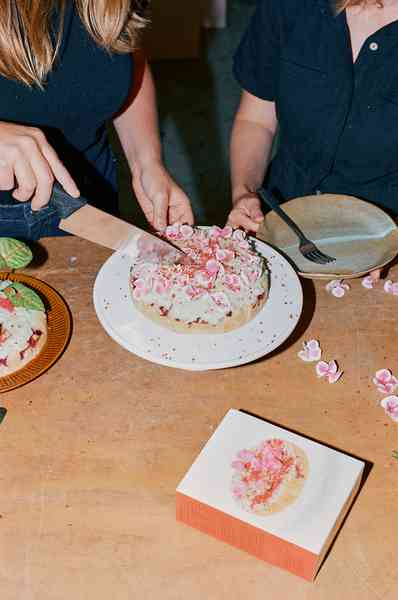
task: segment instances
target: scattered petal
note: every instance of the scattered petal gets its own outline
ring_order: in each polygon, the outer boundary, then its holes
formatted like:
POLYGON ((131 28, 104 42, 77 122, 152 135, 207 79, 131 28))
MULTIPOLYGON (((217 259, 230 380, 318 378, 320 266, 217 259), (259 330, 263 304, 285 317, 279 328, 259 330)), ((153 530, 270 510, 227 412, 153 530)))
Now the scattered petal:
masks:
POLYGON ((339 298, 343 297, 348 290, 350 289, 350 285, 346 283, 342 280, 331 280, 325 287, 325 289, 330 293, 336 297, 339 298))
POLYGON ((372 380, 373 382, 381 393, 390 394, 394 392, 398 385, 398 379, 392 375, 391 371, 387 369, 378 370, 372 380))
POLYGON ((316 372, 318 377, 324 377, 328 372, 329 366, 327 362, 323 361, 319 361, 316 366, 316 372))
POLYGON ((299 351, 298 355, 300 359, 306 362, 310 362, 319 361, 321 357, 321 350, 319 342, 316 340, 311 340, 303 342, 303 350, 299 351))
POLYGON ((394 395, 390 395, 392 396, 385 397, 380 403, 382 407, 383 407, 385 412, 393 421, 397 421, 398 423, 398 397, 394 395))
POLYGON ((362 279, 361 284, 364 288, 369 289, 373 289, 375 284, 375 282, 371 276, 367 276, 362 279))
POLYGON ((387 293, 394 295, 398 295, 398 283, 395 283, 391 280, 387 280, 384 285, 384 291, 387 293))
POLYGON ((343 374, 343 371, 338 370, 337 362, 333 360, 328 363, 324 361, 317 362, 316 368, 316 373, 319 378, 326 377, 326 378, 330 384, 336 382, 340 379, 343 374))

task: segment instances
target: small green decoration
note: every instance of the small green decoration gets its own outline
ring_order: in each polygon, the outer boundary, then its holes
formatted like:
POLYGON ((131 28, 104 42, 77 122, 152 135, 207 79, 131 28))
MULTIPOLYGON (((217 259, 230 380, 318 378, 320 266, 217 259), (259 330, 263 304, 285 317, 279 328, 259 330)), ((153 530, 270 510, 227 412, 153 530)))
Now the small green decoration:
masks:
POLYGON ((1 424, 5 417, 7 413, 7 409, 3 407, 0 407, 0 424, 1 424))
POLYGON ((12 238, 2 237, 0 240, 0 269, 17 269, 26 267, 31 261, 33 257, 30 248, 24 243, 12 238))
POLYGON ((396 459, 398 459, 398 451, 393 451, 392 453, 392 457, 396 459))
POLYGON ((40 297, 33 290, 18 282, 14 282, 2 290, 3 292, 15 307, 22 307, 26 309, 33 310, 44 311, 45 307, 40 297))

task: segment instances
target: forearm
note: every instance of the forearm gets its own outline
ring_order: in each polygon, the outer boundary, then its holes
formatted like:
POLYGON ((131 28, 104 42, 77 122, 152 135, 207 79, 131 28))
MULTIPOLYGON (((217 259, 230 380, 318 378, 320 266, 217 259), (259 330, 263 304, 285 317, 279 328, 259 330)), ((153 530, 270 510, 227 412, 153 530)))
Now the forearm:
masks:
POLYGON ((147 164, 154 162, 161 162, 161 146, 158 127, 158 117, 157 113, 155 88, 152 76, 149 67, 146 62, 142 64, 143 72, 141 84, 137 93, 128 105, 126 109, 114 119, 114 124, 131 170, 137 167, 142 168, 147 164))
POLYGON ((254 192, 262 185, 267 167, 270 159, 274 135, 274 131, 256 122, 237 117, 234 124, 231 139, 230 149, 231 171, 232 195, 233 203, 237 202, 243 195, 249 192, 254 192))

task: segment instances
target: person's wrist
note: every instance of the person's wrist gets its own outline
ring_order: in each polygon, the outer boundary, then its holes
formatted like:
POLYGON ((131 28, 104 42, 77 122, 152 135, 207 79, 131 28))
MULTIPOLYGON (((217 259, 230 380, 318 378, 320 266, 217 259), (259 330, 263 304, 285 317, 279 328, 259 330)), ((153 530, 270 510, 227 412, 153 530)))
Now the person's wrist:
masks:
POLYGON ((255 192, 245 185, 244 186, 240 185, 233 188, 232 193, 232 203, 234 207, 242 198, 255 195, 255 192))
POLYGON ((148 152, 137 154, 133 156, 127 158, 130 168, 132 173, 142 172, 147 169, 152 168, 163 167, 163 162, 161 152, 160 150, 153 150, 148 152))

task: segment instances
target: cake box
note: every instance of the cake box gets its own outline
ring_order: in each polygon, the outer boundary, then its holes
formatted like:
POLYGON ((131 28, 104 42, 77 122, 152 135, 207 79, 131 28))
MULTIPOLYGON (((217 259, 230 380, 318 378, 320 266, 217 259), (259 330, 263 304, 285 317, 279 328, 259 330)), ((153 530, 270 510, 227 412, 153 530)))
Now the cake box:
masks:
POLYGON ((360 460, 238 410, 230 409, 179 485, 176 492, 176 514, 177 520, 249 553, 267 562, 291 572, 309 581, 313 580, 359 488, 365 464, 360 460))

